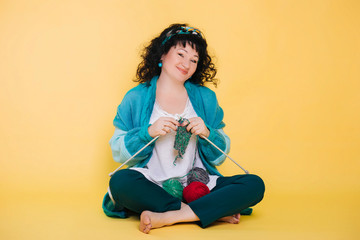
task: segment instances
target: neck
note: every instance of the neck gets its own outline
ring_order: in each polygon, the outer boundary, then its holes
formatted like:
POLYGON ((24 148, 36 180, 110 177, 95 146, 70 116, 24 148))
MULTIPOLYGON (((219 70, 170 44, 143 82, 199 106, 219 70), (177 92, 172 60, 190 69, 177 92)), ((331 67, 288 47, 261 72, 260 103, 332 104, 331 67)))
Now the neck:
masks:
POLYGON ((176 80, 174 80, 162 74, 161 73, 157 81, 157 89, 163 91, 175 93, 178 92, 182 92, 185 90, 184 83, 176 80))

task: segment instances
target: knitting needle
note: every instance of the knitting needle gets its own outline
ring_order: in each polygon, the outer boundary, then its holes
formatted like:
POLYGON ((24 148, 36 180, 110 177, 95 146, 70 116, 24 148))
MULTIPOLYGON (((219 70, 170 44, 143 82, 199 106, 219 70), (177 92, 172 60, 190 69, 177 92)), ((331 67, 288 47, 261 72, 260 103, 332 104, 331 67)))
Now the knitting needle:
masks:
MULTIPOLYGON (((116 173, 114 172, 116 172, 125 165, 136 156, 143 150, 153 142, 161 136, 157 136, 153 139, 147 144, 132 156, 127 160, 120 166, 114 171, 108 175, 110 176, 110 177, 116 173)), ((249 174, 250 173, 241 166, 234 160, 228 155, 224 152, 217 146, 207 138, 206 137, 201 135, 201 137, 202 137, 206 140, 222 153, 232 161, 238 166, 247 174, 249 174)))
POLYGON ((157 136, 153 139, 147 144, 132 156, 127 160, 120 166, 114 171, 108 175, 110 176, 110 177, 116 173, 114 172, 116 172, 125 165, 136 156, 143 150, 153 142, 160 137, 160 136, 161 135, 157 136))
POLYGON ((249 172, 242 167, 234 160, 228 155, 217 146, 206 137, 202 135, 201 136, 201 137, 208 141, 211 144, 222 153, 232 161, 238 166, 247 174, 249 174, 249 172))

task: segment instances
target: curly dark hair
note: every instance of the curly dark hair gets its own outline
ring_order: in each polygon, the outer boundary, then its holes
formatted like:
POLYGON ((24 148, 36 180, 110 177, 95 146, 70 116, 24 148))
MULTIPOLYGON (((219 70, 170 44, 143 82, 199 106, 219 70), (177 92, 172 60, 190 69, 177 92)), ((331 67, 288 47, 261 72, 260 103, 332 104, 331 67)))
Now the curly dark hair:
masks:
POLYGON ((167 54, 171 47, 181 44, 185 47, 188 44, 199 53, 199 58, 196 70, 195 72, 189 80, 190 81, 195 84, 203 85, 207 82, 213 83, 216 88, 218 81, 215 77, 217 71, 211 57, 209 55, 207 49, 207 43, 204 37, 197 34, 175 34, 163 44, 164 41, 170 34, 182 29, 182 27, 188 27, 188 24, 172 24, 167 28, 157 37, 153 39, 147 47, 145 47, 141 55, 143 61, 138 65, 135 82, 144 83, 149 83, 154 76, 160 75, 161 69, 158 65, 163 54, 167 54))

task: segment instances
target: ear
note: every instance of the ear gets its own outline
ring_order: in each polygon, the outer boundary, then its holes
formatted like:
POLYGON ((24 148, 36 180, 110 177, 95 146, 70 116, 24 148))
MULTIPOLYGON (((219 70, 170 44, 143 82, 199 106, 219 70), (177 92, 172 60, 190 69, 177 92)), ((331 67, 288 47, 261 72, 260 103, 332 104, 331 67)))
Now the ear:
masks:
POLYGON ((163 61, 164 57, 165 59, 166 54, 163 54, 160 59, 160 61, 163 61))

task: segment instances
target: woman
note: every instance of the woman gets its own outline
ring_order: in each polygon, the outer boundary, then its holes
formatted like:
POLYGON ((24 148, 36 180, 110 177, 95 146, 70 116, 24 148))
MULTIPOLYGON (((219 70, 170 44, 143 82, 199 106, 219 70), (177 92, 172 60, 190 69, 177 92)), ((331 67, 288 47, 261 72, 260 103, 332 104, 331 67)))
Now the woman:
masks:
POLYGON ((264 193, 264 184, 260 177, 249 174, 223 177, 215 168, 224 162, 225 156, 208 142, 205 137, 225 152, 229 152, 230 140, 223 130, 223 111, 219 106, 214 92, 203 85, 207 82, 216 84, 215 76, 216 70, 207 51, 207 42, 200 31, 185 24, 173 24, 166 29, 146 47, 137 71, 137 80, 140 84, 127 93, 119 106, 114 120, 115 132, 110 142, 114 160, 123 163, 157 136, 161 136, 128 162, 129 169, 117 171, 110 180, 109 191, 104 197, 103 208, 108 216, 125 218, 129 211, 140 214, 140 231, 148 234, 151 229, 182 222, 193 222, 200 221, 202 227, 206 227, 216 220, 238 224, 241 211, 260 202, 264 193), (194 201, 185 203, 181 196, 177 197, 165 188, 165 182, 176 178, 184 188, 189 184, 190 175, 195 169, 206 175, 202 182, 211 192, 194 201), (176 133, 179 128, 186 129, 191 135, 185 151, 181 155, 179 149, 175 150, 176 133))

